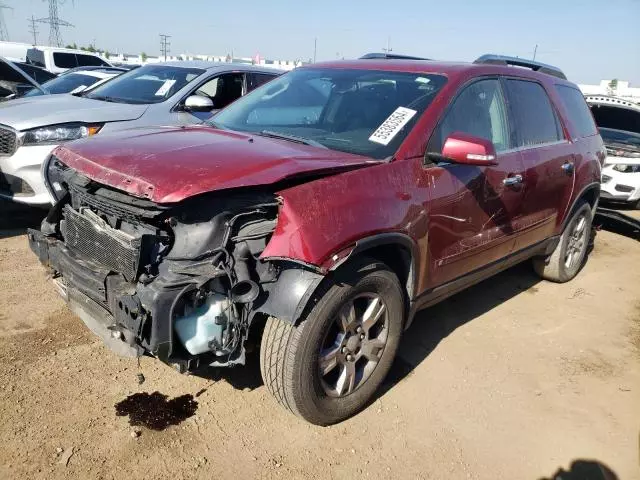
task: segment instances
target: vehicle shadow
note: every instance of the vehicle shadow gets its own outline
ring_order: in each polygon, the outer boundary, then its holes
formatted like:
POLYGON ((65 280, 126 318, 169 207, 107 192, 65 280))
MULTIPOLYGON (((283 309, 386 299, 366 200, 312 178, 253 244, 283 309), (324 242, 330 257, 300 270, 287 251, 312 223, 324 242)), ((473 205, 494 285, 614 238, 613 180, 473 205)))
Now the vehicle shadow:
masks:
MULTIPOLYGON (((419 313, 401 343, 399 353, 385 381, 370 403, 374 402, 397 384, 409 376, 413 371, 437 346, 440 342, 459 327, 489 311, 498 305, 520 294, 534 294, 536 290, 535 285, 542 280, 533 272, 530 262, 525 262, 495 276, 419 313)), ((252 390, 263 385, 259 365, 259 356, 257 350, 247 354, 246 365, 235 368, 203 368, 193 374, 215 382, 224 380, 235 388, 252 390)))
POLYGON ((540 277, 533 271, 530 262, 524 262, 465 290, 444 301, 418 313, 412 325, 404 336, 399 349, 399 353, 376 398, 379 398, 401 381, 410 376, 415 368, 435 350, 439 343, 460 327, 491 310, 502 303, 520 294, 530 295, 537 292, 535 285, 541 281, 540 277))
POLYGON ((47 210, 39 207, 32 207, 2 199, 0 199, 0 239, 26 234, 27 228, 37 228, 40 224, 42 220, 47 214, 47 210))
POLYGON ((572 462, 569 471, 559 468, 551 477, 541 477, 540 480, 618 480, 618 477, 615 472, 602 462, 595 460, 577 459, 572 462))
POLYGON ((597 211, 594 220, 594 225, 599 228, 636 240, 640 241, 640 229, 634 226, 631 222, 636 223, 640 223, 640 221, 628 215, 622 211, 618 212, 629 217, 629 221, 625 221, 619 218, 610 217, 597 211))

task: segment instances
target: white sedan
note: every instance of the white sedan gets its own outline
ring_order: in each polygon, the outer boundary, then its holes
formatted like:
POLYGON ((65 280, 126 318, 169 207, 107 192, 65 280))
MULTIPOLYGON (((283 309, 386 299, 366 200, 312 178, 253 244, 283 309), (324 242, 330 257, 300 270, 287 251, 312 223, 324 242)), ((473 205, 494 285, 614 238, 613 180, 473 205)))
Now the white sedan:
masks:
POLYGON ((41 84, 39 89, 35 87, 24 94, 23 97, 33 97, 48 94, 53 94, 78 93, 112 78, 125 72, 126 70, 114 67, 78 67, 80 68, 70 70, 48 81, 41 84))

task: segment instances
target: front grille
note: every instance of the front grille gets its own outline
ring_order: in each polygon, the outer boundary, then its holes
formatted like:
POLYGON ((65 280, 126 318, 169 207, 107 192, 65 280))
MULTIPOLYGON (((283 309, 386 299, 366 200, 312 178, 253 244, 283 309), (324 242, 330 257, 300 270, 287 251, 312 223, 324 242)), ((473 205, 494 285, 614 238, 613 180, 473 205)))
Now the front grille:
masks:
POLYGON ((14 154, 16 150, 17 146, 17 137, 16 133, 12 130, 0 127, 0 155, 5 156, 10 156, 14 154))
POLYGON ((67 205, 64 209, 64 221, 60 223, 66 246, 85 256, 89 259, 125 276, 130 282, 136 278, 140 259, 141 243, 141 237, 136 237, 112 228, 99 217, 88 209, 84 209, 80 213, 67 205))
POLYGON ((615 190, 620 192, 627 193, 632 192, 634 189, 634 187, 623 185, 616 185, 615 190))

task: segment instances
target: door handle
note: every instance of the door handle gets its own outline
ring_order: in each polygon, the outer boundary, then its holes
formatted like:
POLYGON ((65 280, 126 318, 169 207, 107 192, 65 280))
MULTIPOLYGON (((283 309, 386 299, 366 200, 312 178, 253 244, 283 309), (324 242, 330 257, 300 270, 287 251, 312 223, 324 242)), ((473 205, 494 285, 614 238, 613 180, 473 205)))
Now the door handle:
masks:
POLYGON ((523 179, 522 175, 518 174, 511 176, 504 179, 503 180, 503 184, 506 186, 513 186, 518 185, 522 183, 523 179))
POLYGON ((567 162, 563 164, 561 168, 567 174, 572 174, 574 170, 574 164, 571 162, 567 162))

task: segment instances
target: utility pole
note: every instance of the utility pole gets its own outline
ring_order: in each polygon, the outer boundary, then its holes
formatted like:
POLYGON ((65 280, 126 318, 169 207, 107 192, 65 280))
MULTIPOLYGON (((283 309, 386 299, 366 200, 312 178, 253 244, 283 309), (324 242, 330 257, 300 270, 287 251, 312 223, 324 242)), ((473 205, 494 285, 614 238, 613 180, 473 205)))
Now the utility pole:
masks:
POLYGON ((167 59, 167 55, 170 51, 170 44, 167 40, 172 37, 169 35, 164 34, 160 34, 161 46, 161 53, 164 57, 164 61, 168 60, 167 59))
POLYGON ((50 29, 49 42, 50 46, 62 47, 62 39, 60 31, 60 26, 71 27, 75 27, 72 24, 59 18, 58 13, 58 3, 62 0, 48 0, 49 6, 49 17, 47 17, 36 20, 36 22, 50 25, 50 29))
POLYGON ((390 37, 388 37, 387 40, 387 46, 386 48, 382 48, 383 51, 388 54, 389 53, 393 51, 393 50, 390 45, 390 37))
POLYGON ((535 61, 538 47, 538 44, 536 44, 534 49, 533 56, 533 61, 535 61))
POLYGON ((314 48, 313 63, 316 63, 317 49, 317 37, 315 37, 314 40, 314 48))
POLYGON ((0 3, 0 41, 8 41, 9 39, 8 31, 6 25, 4 18, 3 10, 7 9, 8 10, 13 10, 13 8, 3 3, 0 3))
POLYGON ((37 44, 37 37, 38 31, 36 23, 37 21, 33 15, 32 15, 30 19, 28 19, 29 25, 29 32, 32 34, 33 38, 33 45, 36 46, 37 44))

